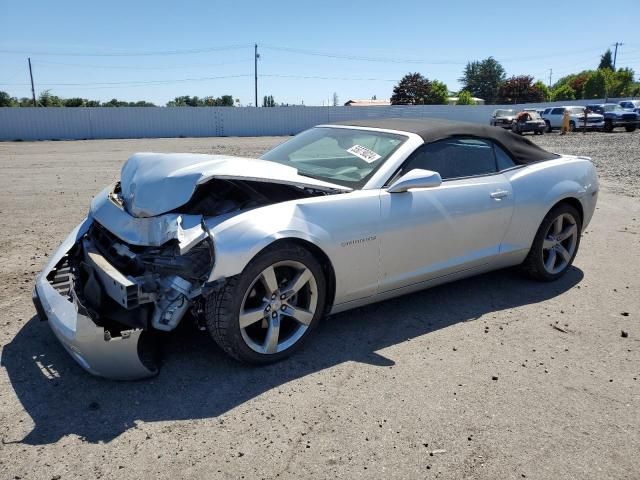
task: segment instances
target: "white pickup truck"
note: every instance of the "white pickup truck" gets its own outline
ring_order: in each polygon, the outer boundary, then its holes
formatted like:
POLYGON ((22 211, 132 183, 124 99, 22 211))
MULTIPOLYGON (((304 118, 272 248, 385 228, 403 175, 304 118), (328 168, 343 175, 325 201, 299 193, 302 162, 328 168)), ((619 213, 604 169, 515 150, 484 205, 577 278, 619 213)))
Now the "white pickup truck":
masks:
MULTIPOLYGON (((560 129, 562 126, 562 122, 564 111, 568 110, 570 114, 570 123, 569 127, 570 131, 583 128, 585 120, 584 117, 584 107, 580 106, 563 106, 559 107, 550 107, 545 109, 541 115, 547 126, 547 132, 550 132, 554 129, 560 129)), ((586 128, 593 130, 604 129, 604 115, 589 112, 587 115, 586 128)))

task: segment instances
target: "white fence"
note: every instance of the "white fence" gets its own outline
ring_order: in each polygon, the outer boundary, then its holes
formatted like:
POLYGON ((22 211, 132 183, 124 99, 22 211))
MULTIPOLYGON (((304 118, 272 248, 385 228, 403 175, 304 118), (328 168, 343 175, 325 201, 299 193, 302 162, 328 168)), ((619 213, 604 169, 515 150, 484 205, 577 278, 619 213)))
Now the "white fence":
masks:
POLYGON ((506 105, 450 106, 446 105, 370 107, 285 107, 263 108, 207 107, 171 107, 69 108, 0 108, 0 140, 100 139, 123 138, 246 136, 292 135, 318 124, 347 120, 396 117, 415 118, 430 117, 487 124, 493 110, 497 108, 509 108, 518 109, 570 104, 577 105, 603 102, 600 100, 518 105, 506 105))

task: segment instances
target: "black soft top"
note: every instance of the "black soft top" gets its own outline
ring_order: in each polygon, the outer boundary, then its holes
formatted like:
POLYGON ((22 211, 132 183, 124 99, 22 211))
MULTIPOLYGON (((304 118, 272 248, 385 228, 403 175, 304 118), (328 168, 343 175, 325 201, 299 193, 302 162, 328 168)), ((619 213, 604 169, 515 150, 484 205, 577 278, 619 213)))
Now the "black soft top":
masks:
POLYGON ((517 165, 559 158, 559 155, 546 151, 529 140, 521 136, 499 127, 470 123, 431 118, 425 119, 388 118, 386 119, 367 119, 336 122, 335 125, 353 126, 386 129, 417 134, 428 144, 443 139, 462 136, 483 138, 493 140, 509 153, 517 165))

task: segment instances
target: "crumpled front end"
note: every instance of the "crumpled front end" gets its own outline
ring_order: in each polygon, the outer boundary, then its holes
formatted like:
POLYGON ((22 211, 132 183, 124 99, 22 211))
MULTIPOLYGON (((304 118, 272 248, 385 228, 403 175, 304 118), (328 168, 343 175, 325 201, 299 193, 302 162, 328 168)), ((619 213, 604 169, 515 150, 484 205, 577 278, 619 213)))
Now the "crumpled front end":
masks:
POLYGON ((71 233, 54 254, 49 263, 37 278, 33 296, 40 317, 47 320, 55 334, 65 348, 82 367, 92 374, 112 379, 129 380, 154 376, 158 371, 153 336, 155 331, 169 331, 174 329, 189 310, 197 306, 214 260, 213 244, 203 225, 193 219, 171 214, 153 218, 138 219, 130 216, 108 196, 109 188, 94 200, 90 215, 71 233), (132 239, 131 244, 119 236, 132 239))
POLYGON ((80 288, 77 267, 70 264, 70 256, 77 247, 78 241, 87 231, 93 222, 88 217, 69 235, 52 257, 50 262, 37 278, 33 294, 34 303, 42 320, 47 320, 57 338, 74 359, 86 370, 95 375, 115 379, 129 380, 152 376, 157 373, 153 342, 149 342, 148 333, 139 328, 123 328, 115 335, 104 325, 96 323, 95 317, 75 292, 80 288))

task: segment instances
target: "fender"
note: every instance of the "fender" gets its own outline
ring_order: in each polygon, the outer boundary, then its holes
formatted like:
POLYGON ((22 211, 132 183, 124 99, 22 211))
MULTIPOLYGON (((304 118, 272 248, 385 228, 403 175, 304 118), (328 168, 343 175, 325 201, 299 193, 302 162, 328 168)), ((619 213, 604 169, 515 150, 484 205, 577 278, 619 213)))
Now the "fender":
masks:
POLYGON ((336 278, 336 289, 335 304, 370 296, 376 293, 379 273, 379 239, 377 233, 380 217, 380 207, 379 190, 362 190, 348 193, 324 196, 269 205, 222 218, 218 216, 204 221, 213 239, 215 254, 215 263, 209 281, 216 281, 240 274, 251 260, 262 250, 275 241, 290 238, 308 241, 322 250, 332 264, 336 278))

